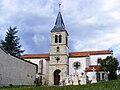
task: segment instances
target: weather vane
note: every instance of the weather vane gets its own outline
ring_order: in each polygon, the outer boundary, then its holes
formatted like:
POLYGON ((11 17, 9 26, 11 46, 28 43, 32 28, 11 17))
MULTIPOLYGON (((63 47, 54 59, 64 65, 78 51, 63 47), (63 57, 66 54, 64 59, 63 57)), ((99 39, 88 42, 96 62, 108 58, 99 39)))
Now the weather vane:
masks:
POLYGON ((60 4, 59 2, 59 12, 60 10, 61 2, 60 4))

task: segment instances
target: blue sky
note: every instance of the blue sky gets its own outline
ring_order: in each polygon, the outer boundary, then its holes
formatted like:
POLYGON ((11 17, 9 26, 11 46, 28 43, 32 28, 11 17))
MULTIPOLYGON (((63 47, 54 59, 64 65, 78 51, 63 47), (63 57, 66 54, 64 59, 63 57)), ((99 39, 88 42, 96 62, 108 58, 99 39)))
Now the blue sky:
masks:
POLYGON ((22 49, 25 49, 25 53, 48 53, 50 49, 50 32, 54 25, 56 17, 58 13, 59 8, 58 7, 58 3, 61 3, 61 11, 64 21, 67 30, 69 34, 69 52, 76 51, 99 50, 103 50, 110 49, 114 50, 114 53, 117 58, 120 58, 120 0, 1 0, 0 5, 0 40, 4 39, 5 35, 5 33, 9 27, 10 26, 15 27, 13 26, 17 26, 18 34, 17 34, 20 38, 20 42, 22 45, 22 49))

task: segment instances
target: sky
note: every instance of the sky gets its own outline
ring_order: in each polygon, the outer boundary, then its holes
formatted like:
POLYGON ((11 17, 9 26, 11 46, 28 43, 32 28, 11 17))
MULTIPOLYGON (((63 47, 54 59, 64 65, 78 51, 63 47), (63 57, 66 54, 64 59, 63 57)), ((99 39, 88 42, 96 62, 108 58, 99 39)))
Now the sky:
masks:
POLYGON ((0 40, 4 39, 7 30, 10 26, 13 27, 17 27, 18 32, 17 34, 20 39, 20 43, 25 51, 24 54, 37 53, 49 53, 50 49, 50 38, 51 32, 50 32, 54 25, 59 9, 59 5, 57 4, 61 3, 61 7, 60 10, 67 30, 69 34, 69 51, 71 52, 75 52, 95 50, 113 50, 114 52, 115 58, 116 56, 120 62, 120 0, 0 0, 0 40))

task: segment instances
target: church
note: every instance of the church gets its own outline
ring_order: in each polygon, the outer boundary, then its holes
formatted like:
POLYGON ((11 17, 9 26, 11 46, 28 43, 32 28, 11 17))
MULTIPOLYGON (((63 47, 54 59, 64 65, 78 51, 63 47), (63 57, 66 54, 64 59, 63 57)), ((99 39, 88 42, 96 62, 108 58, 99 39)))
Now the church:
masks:
POLYGON ((37 74, 41 77, 42 77, 42 84, 45 85, 79 85, 79 84, 81 85, 89 83, 89 82, 94 83, 99 82, 97 81, 105 80, 105 77, 106 73, 100 65, 100 60, 104 59, 108 56, 112 55, 112 51, 108 50, 89 51, 71 52, 69 52, 68 43, 68 38, 69 34, 66 29, 65 26, 62 16, 61 12, 59 11, 57 16, 55 24, 51 31, 50 51, 49 53, 37 54, 26 54, 20 57, 30 62, 34 63, 38 65, 38 70, 37 74))

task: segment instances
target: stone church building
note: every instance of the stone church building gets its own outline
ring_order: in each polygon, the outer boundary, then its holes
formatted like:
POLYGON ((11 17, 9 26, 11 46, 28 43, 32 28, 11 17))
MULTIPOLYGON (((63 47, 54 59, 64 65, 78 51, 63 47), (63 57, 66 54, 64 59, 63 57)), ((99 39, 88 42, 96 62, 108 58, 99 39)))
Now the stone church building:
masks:
POLYGON ((68 35, 69 35, 65 27, 64 22, 62 18, 61 12, 59 11, 57 16, 55 24, 52 30, 51 31, 51 36, 50 51, 49 53, 41 54, 26 54, 20 57, 34 63, 38 65, 38 75, 42 76, 43 84, 54 85, 59 85, 64 84, 68 85, 72 84, 75 85, 82 84, 80 85, 85 84, 90 81, 93 83, 98 82, 96 81, 104 80, 105 73, 100 65, 100 60, 105 58, 108 56, 112 55, 112 52, 109 50, 90 51, 76 52, 69 52, 68 43, 68 35))

